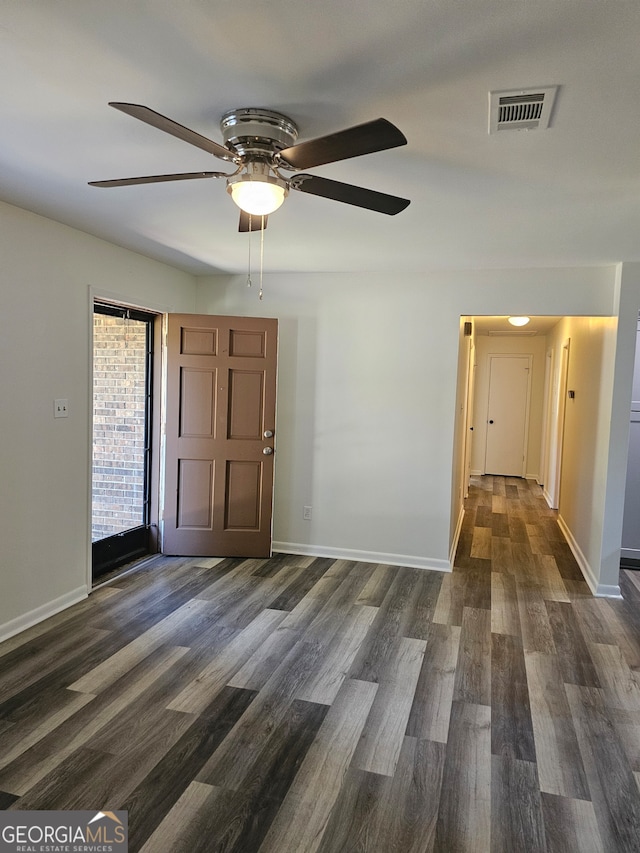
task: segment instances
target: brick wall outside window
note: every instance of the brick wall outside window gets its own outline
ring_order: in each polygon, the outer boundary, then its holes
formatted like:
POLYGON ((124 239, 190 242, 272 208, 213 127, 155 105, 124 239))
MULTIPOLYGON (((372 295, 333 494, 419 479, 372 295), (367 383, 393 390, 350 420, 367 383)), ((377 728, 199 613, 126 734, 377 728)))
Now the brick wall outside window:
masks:
POLYGON ((145 389, 146 324, 141 321, 124 319, 95 313, 94 318, 94 398, 92 540, 98 540, 143 524, 144 476, 145 389))

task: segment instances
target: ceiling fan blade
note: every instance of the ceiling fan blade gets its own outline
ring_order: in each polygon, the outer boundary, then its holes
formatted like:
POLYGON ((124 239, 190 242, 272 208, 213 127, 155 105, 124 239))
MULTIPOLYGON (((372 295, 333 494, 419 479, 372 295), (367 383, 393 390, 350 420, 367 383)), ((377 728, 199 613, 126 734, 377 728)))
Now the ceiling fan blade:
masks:
POLYGON ((320 177, 306 174, 297 174, 289 181, 292 189, 338 201, 389 215, 395 215, 402 211, 410 204, 410 200, 320 177))
POLYGON ((109 105, 129 115, 153 126, 224 160, 235 161, 237 157, 236 152, 227 148, 176 122, 164 116, 145 106, 120 102, 110 102, 109 105))
POLYGON ((151 176, 147 176, 88 182, 90 186, 105 187, 116 187, 150 183, 210 178, 227 177, 226 173, 216 172, 195 172, 193 173, 183 173, 151 176))
POLYGON ((407 140, 400 130, 384 118, 375 120, 343 130, 339 132, 304 142, 280 151, 279 158, 295 169, 306 169, 407 144, 407 140))
POLYGON ((263 227, 266 229, 268 220, 268 216, 261 217, 263 216, 250 215, 241 209, 240 215, 238 232, 260 231, 263 227), (264 227, 261 223, 264 218, 264 227))

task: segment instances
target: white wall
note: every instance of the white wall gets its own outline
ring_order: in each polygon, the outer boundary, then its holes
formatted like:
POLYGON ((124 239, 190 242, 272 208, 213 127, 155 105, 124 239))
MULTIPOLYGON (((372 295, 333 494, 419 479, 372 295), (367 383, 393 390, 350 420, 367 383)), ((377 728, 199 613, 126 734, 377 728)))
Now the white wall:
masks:
POLYGON ((561 361, 561 348, 566 340, 570 340, 568 366, 567 391, 573 390, 576 396, 570 400, 567 394, 563 402, 565 413, 560 484, 559 519, 586 574, 595 589, 598 581, 602 534, 602 524, 598 522, 604 514, 604 488, 609 440, 609 428, 613 374, 611 350, 615 346, 616 318, 583 318, 569 317, 562 320, 549 334, 549 342, 555 352, 554 384, 557 384, 561 361))
POLYGON ((86 594, 89 517, 88 494, 89 470, 89 443, 90 287, 142 305, 165 306, 171 310, 192 311, 195 304, 195 281, 191 276, 52 221, 5 204, 0 204, 0 387, 3 397, 0 406, 0 573, 2 588, 0 599, 0 637, 9 635, 86 594), (70 418, 53 420, 53 399, 69 398, 70 418))
POLYGON ((259 303, 255 289, 247 289, 244 276, 218 276, 200 279, 196 309, 204 313, 246 314, 280 317, 279 403, 274 524, 274 543, 315 553, 336 553, 448 569, 452 513, 458 515, 452 486, 460 316, 476 314, 611 314, 614 305, 615 268, 601 268, 416 274, 397 278, 379 274, 272 274, 265 276, 265 298, 259 303), (313 505, 313 521, 302 521, 302 505, 313 505))
POLYGON ((570 340, 567 389, 576 392, 573 399, 565 398, 565 418, 560 486, 559 521, 593 591, 602 595, 619 595, 618 580, 629 426, 629 417, 637 319, 640 302, 640 264, 625 264, 617 267, 614 288, 614 316, 597 318, 565 317, 549 334, 548 341, 554 350, 554 385, 558 382, 561 360, 561 349, 566 339, 570 340))
MULTIPOLYGON (((275 316, 280 318, 280 362, 274 535, 276 542, 312 552, 343 554, 445 569, 449 567, 450 520, 457 503, 451 489, 460 316, 470 314, 610 315, 640 279, 640 267, 633 264, 626 291, 612 268, 500 271, 419 274, 395 278, 379 274, 267 275, 263 303, 241 276, 217 276, 196 281, 188 275, 20 209, 0 204, 1 295, 0 330, 0 435, 0 522, 1 560, 0 635, 7 635, 86 594, 89 517, 89 289, 133 303, 175 311, 275 316), (68 397, 72 416, 65 420, 53 420, 53 398, 68 397), (302 520, 302 505, 313 505, 313 521, 302 520)), ((616 504, 625 474, 626 448, 620 466, 612 440, 607 467, 603 553, 609 538, 615 547, 616 504)), ((612 417, 611 436, 629 429, 624 382, 613 389, 614 406, 622 407, 621 425, 612 417)), ((636 327, 631 322, 630 349, 617 341, 616 376, 629 356, 629 389, 636 327)))
POLYGON ((624 486, 628 455, 629 419, 636 338, 637 317, 640 310, 640 263, 627 263, 618 266, 616 273, 614 310, 618 317, 615 345, 615 354, 611 353, 612 342, 609 337, 607 356, 610 368, 613 372, 613 386, 611 394, 611 416, 609 422, 609 445, 606 466, 603 533, 599 563, 598 588, 605 593, 618 584, 620 547, 624 506, 624 486))
POLYGON ((532 355, 532 360, 528 432, 525 465, 525 477, 538 480, 540 468, 540 454, 544 401, 544 381, 546 340, 545 336, 528 337, 479 335, 476 339, 476 387, 475 392, 473 445, 471 465, 472 471, 476 474, 484 473, 484 465, 487 423, 486 419, 489 388, 489 355, 494 354, 503 354, 532 355))

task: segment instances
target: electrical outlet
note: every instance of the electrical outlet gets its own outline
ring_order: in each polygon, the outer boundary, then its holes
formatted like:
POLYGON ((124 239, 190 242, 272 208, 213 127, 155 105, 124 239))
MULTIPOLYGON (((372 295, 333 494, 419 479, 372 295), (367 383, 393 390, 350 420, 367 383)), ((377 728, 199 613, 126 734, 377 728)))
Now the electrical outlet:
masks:
POLYGON ((68 399, 64 398, 54 399, 54 418, 65 418, 69 417, 69 404, 68 399))
POLYGON ((303 509, 303 519, 306 520, 311 520, 312 518, 312 507, 310 506, 304 506, 303 509))

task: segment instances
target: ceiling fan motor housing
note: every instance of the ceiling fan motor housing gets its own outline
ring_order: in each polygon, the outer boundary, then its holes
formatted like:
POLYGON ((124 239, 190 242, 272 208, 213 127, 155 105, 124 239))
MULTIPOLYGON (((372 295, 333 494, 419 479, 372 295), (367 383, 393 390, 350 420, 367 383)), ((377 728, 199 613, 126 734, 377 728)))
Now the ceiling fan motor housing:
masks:
POLYGON ((270 159, 278 152, 293 145, 298 138, 298 128, 292 120, 280 113, 262 108, 243 108, 229 111, 223 115, 220 125, 225 145, 233 148, 241 156, 250 159, 256 157, 270 159))

